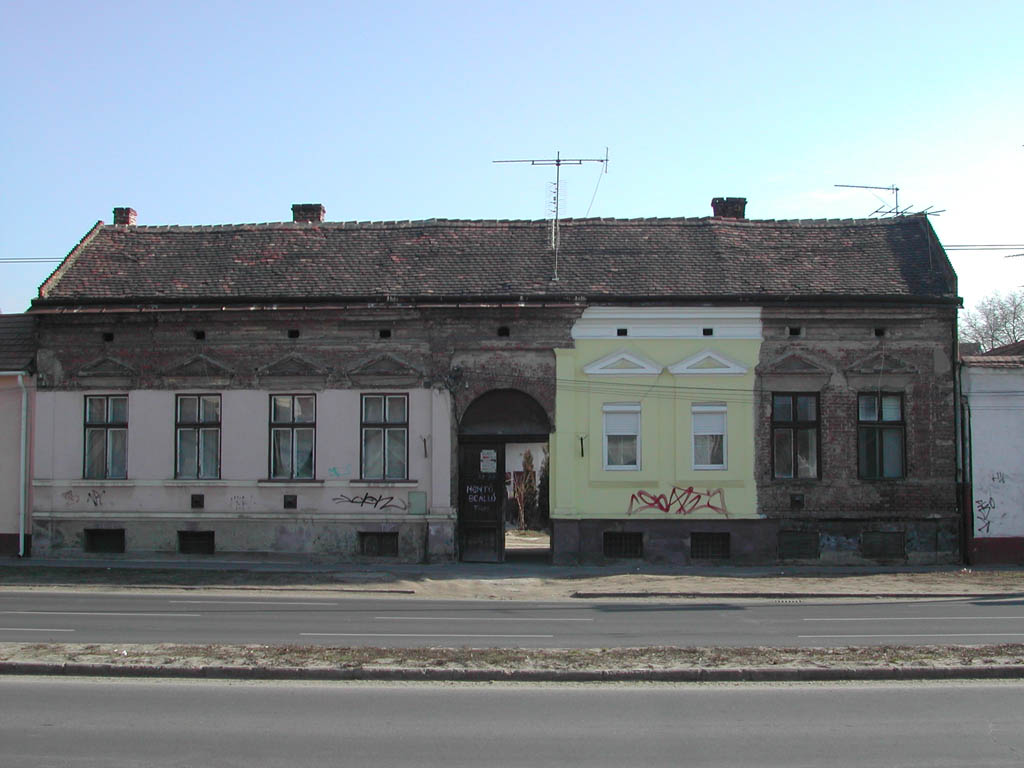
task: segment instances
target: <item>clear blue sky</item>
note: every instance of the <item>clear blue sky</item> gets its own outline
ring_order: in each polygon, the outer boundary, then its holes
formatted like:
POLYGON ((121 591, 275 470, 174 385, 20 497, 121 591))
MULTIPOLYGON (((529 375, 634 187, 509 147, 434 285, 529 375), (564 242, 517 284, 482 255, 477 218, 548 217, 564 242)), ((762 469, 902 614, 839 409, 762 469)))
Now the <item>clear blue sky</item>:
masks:
MULTIPOLYGON (((866 217, 891 195, 838 188, 834 184, 899 185, 900 203, 946 210, 932 221, 944 244, 1024 243, 1024 1, 966 3, 962 0, 829 2, 479 2, 16 2, 0 0, 0 78, 5 117, 0 122, 0 187, 3 203, 0 258, 62 258, 99 218, 109 223, 113 206, 134 206, 140 224, 206 224, 288 220, 294 202, 323 202, 330 220, 392 220, 432 218, 546 218, 553 169, 491 163, 507 158, 600 157, 610 150, 609 174, 601 179, 591 216, 708 216, 713 196, 746 196, 749 218, 866 217)), ((1024 285, 1024 258, 1004 259, 1004 252, 951 253, 968 306, 988 293, 1024 285)), ((56 263, 0 263, 0 309, 22 312, 56 263)), ((586 215, 601 166, 563 167, 562 215, 586 215)))

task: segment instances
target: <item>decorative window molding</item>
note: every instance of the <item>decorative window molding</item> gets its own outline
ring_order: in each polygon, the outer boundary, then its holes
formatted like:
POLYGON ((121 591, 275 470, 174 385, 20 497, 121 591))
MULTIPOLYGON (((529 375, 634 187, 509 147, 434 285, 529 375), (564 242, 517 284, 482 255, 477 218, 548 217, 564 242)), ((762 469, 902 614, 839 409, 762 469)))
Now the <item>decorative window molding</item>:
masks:
POLYGON ((192 357, 178 364, 166 368, 162 374, 169 383, 181 382, 186 385, 200 381, 205 386, 227 385, 235 374, 233 370, 227 366, 205 355, 201 354, 192 357))
POLYGON ((669 367, 668 371, 674 375, 743 375, 750 371, 748 367, 712 349, 707 348, 669 367))
POLYGON ((584 373, 590 375, 645 376, 657 376, 662 372, 663 368, 660 364, 635 353, 624 350, 619 350, 590 363, 583 368, 584 373))

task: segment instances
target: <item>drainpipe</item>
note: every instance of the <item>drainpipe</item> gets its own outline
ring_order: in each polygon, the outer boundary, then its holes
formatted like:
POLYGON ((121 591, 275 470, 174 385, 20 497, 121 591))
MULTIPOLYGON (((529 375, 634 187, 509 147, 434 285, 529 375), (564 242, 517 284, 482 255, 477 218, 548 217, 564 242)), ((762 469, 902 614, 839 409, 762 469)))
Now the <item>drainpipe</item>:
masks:
POLYGON ((27 500, 27 438, 28 426, 27 422, 28 394, 24 379, 24 374, 18 373, 18 384, 21 391, 21 421, 20 454, 19 499, 19 558, 24 557, 25 553, 25 531, 27 500))
POLYGON ((27 437, 28 427, 27 423, 28 395, 24 380, 25 373, 21 371, 3 371, 0 375, 16 375, 21 395, 21 419, 19 479, 19 542, 18 557, 25 557, 25 530, 27 499, 27 437))

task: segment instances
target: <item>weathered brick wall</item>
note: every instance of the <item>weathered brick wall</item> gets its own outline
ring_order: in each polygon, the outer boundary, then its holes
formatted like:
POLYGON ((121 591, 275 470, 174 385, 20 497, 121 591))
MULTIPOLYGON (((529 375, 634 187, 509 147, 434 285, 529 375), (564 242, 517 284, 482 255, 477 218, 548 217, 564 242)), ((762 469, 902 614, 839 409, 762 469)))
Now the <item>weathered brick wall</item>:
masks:
POLYGON ((306 379, 312 388, 362 386, 364 381, 399 376, 411 379, 406 385, 444 386, 453 390, 459 417, 477 396, 492 389, 515 388, 534 396, 553 419, 555 377, 553 347, 571 345, 569 330, 580 309, 510 308, 372 308, 261 311, 137 312, 97 315, 42 315, 39 361, 42 388, 71 389, 95 387, 114 376, 124 375, 130 388, 173 388, 183 386, 181 366, 201 356, 224 368, 195 378, 195 385, 217 378, 219 388, 251 388, 276 375, 306 379), (109 358, 128 369, 120 374, 109 365, 89 376, 89 367, 109 358), (508 328, 508 335, 499 335, 498 328, 508 328))
POLYGON ((758 369, 756 444, 756 466, 760 512, 768 518, 784 518, 792 522, 817 519, 916 519, 956 516, 953 332, 955 309, 881 307, 858 309, 770 307, 763 310, 764 337, 758 369), (771 445, 772 391, 820 391, 821 480, 773 479, 771 445), (906 455, 905 478, 892 480, 859 480, 857 394, 880 389, 904 394, 905 446, 906 455), (880 353, 886 356, 877 373, 857 372, 866 360, 880 353), (822 370, 801 372, 792 355, 822 370), (791 502, 791 495, 803 495, 803 507, 791 502), (901 362, 902 368, 886 370, 886 363, 901 362), (801 328, 800 335, 791 335, 789 328, 801 328), (875 329, 884 329, 884 335, 876 336, 875 329))

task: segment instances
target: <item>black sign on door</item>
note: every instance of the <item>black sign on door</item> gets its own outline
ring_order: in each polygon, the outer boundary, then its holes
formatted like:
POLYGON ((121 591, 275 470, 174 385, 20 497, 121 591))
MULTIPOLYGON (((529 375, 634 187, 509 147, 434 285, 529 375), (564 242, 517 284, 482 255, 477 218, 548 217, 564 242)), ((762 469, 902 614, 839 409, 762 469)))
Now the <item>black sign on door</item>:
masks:
POLYGON ((465 561, 488 562, 501 562, 504 558, 504 508, 505 496, 504 445, 500 443, 480 443, 460 445, 459 532, 461 559, 465 561))

